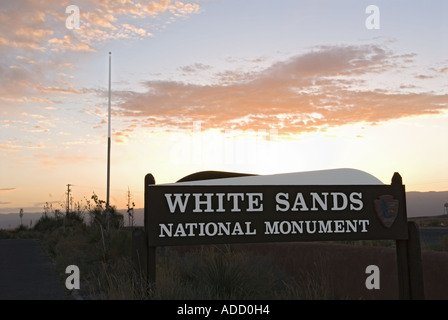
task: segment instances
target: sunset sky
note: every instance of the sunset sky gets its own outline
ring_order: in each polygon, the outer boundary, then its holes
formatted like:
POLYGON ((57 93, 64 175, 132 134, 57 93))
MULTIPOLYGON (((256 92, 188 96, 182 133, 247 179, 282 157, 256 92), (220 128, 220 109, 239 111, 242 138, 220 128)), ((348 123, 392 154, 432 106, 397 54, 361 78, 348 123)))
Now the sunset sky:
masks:
POLYGON ((109 52, 112 52, 112 100, 111 203, 119 208, 126 207, 128 187, 136 207, 143 207, 144 175, 151 172, 158 183, 174 182, 184 176, 201 170, 218 170, 267 174, 339 168, 362 169, 388 184, 395 170, 401 173, 407 191, 448 191, 448 0, 415 1, 307 0, 199 0, 172 1, 120 0, 49 1, 19 0, 0 2, 0 213, 42 211, 46 202, 53 204, 53 208, 64 209, 67 184, 71 184, 73 201, 86 201, 94 192, 102 199, 106 199, 108 76, 109 52), (79 29, 74 23, 75 11, 65 11, 70 4, 79 8, 79 29), (375 5, 379 11, 366 11, 369 5, 375 5))

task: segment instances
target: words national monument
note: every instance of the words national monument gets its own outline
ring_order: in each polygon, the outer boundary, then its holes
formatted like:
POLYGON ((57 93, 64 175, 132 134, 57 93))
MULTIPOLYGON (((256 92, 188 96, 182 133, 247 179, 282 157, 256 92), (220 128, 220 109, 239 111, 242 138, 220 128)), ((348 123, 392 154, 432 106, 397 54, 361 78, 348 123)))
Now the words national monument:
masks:
POLYGON ((386 185, 374 177, 362 171, 351 169, 337 169, 301 173, 259 176, 220 172, 201 172, 185 177, 176 183, 156 185, 153 175, 149 174, 145 177, 145 232, 134 239, 136 243, 140 242, 139 257, 145 257, 145 272, 148 276, 149 281, 155 281, 155 247, 162 246, 272 242, 327 241, 350 240, 372 240, 383 239, 396 240, 400 298, 406 299, 423 297, 423 283, 421 273, 421 257, 417 226, 407 221, 405 190, 400 174, 394 173, 391 185, 386 185))

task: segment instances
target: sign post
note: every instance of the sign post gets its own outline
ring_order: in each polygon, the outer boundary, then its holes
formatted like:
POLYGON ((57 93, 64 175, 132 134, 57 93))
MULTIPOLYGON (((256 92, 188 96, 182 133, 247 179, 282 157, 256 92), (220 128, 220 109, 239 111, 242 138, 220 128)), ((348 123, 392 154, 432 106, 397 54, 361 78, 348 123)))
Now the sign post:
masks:
POLYGON ((189 185, 182 184, 156 185, 154 177, 149 173, 145 178, 145 236, 147 243, 147 265, 146 274, 149 282, 155 283, 156 275, 155 260, 157 246, 164 246, 274 242, 373 240, 387 239, 396 241, 397 263, 400 299, 423 299, 423 284, 420 246, 417 226, 407 221, 405 189, 399 174, 395 172, 391 185, 202 185, 189 185))

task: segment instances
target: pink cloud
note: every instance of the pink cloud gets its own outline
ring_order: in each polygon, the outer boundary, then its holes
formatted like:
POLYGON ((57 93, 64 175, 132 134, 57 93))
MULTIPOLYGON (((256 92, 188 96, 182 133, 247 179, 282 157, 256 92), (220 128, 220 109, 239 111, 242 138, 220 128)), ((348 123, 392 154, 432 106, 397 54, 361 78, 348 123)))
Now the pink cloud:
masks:
POLYGON ((44 1, 24 0, 17 0, 5 3, 0 6, 0 18, 2 29, 0 36, 0 49, 2 53, 2 58, 0 62, 0 96, 2 101, 15 102, 24 102, 29 97, 44 98, 49 99, 47 94, 57 94, 80 93, 75 90, 64 88, 60 73, 61 68, 67 69, 67 64, 73 66, 69 61, 78 61, 79 52, 88 53, 95 52, 98 46, 104 42, 119 39, 140 39, 151 36, 150 32, 143 27, 139 19, 156 16, 165 13, 173 19, 179 16, 187 16, 198 12, 199 6, 187 2, 163 0, 156 1, 148 0, 123 1, 99 0, 83 0, 76 3, 80 10, 80 29, 66 29, 66 20, 69 16, 65 11, 66 7, 74 3, 67 1, 48 0, 44 1))
POLYGON ((164 128, 190 128, 193 121, 203 121, 203 128, 261 129, 278 128, 283 134, 325 130, 330 127, 362 122, 375 123, 408 116, 438 113, 446 109, 446 95, 438 95, 431 93, 394 93, 381 90, 361 90, 352 88, 366 82, 361 77, 378 74, 397 68, 405 68, 412 54, 396 55, 388 50, 374 45, 363 46, 325 46, 282 62, 279 62, 260 72, 246 73, 242 75, 237 72, 232 76, 232 71, 227 72, 223 84, 205 86, 172 81, 145 81, 146 92, 140 93, 130 91, 115 93, 123 103, 119 104, 121 115, 143 119, 147 126, 156 126, 164 128))

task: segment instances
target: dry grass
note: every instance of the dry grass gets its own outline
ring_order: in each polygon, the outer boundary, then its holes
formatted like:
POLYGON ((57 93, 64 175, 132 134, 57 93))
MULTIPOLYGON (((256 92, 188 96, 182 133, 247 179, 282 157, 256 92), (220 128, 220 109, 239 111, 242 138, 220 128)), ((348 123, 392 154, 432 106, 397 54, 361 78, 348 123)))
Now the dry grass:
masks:
POLYGON ((448 217, 447 215, 443 215, 441 216, 427 217, 423 217, 409 218, 409 221, 413 221, 416 222, 419 227, 448 227, 448 217))
MULTIPOLYGON (((108 232, 100 223, 89 224, 75 215, 64 219, 57 217, 44 219, 36 224, 33 229, 13 230, 12 232, 1 230, 0 237, 13 238, 25 236, 40 237, 43 248, 52 259, 62 282, 66 279, 65 268, 73 263, 81 269, 81 288, 78 293, 85 299, 126 300, 159 299, 233 299, 237 300, 254 299, 342 299, 335 293, 333 280, 330 276, 328 257, 319 255, 304 268, 291 273, 294 268, 288 258, 290 253, 274 259, 243 246, 237 248, 229 246, 203 246, 192 249, 157 248, 157 284, 150 287, 146 285, 146 280, 136 272, 130 257, 132 239, 130 229, 111 228, 108 232)), ((441 240, 444 250, 448 250, 448 236, 441 240)), ((389 245, 386 243, 361 243, 365 245, 389 245)), ((427 221, 419 221, 423 223, 435 223, 427 221)))

